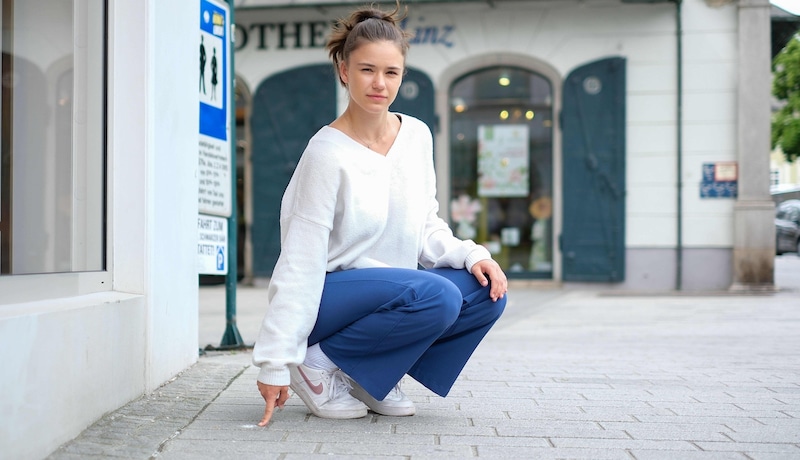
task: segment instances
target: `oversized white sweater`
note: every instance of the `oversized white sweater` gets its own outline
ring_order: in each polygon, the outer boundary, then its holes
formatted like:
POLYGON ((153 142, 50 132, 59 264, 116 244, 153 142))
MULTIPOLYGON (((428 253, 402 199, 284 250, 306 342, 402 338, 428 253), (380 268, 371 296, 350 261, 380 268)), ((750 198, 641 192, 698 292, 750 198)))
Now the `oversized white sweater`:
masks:
POLYGON ((401 127, 393 145, 385 157, 368 149, 335 128, 325 126, 313 136, 303 154, 284 194, 280 212, 281 251, 268 288, 268 306, 253 353, 253 362, 261 368, 257 380, 270 385, 288 385, 290 380, 288 366, 302 363, 305 357, 308 337, 316 321, 326 272, 373 267, 391 267, 415 269, 418 263, 427 268, 435 267, 472 268, 473 264, 491 256, 483 246, 456 238, 446 223, 438 215, 431 135, 427 125, 409 115, 401 115, 401 127))

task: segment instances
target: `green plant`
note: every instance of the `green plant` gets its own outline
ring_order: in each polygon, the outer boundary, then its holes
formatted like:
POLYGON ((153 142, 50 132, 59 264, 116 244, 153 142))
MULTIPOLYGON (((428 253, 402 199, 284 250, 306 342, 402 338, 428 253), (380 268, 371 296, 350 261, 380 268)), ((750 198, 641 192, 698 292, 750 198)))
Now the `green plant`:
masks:
POLYGON ((772 64, 773 78, 772 93, 781 103, 780 109, 774 113, 772 121, 772 148, 780 147, 788 161, 792 162, 800 156, 800 35, 795 35, 774 59, 772 64))

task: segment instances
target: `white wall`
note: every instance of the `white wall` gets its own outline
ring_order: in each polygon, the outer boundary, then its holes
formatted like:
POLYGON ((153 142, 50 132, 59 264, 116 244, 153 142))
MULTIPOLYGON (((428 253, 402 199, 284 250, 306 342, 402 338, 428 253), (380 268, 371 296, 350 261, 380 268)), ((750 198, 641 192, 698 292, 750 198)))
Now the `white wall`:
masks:
POLYGON ((2 285, 20 299, 34 300, 23 303, 8 303, 9 295, 0 304, 0 394, 0 455, 4 458, 41 458, 76 435, 102 415, 153 389, 196 361, 198 312, 196 254, 198 108, 196 51, 199 26, 199 3, 180 0, 110 0, 109 121, 109 210, 109 274, 37 275, 30 277, 4 277, 2 285), (59 287, 64 280, 76 280, 71 290, 59 287))
POLYGON ((148 71, 148 137, 151 166, 148 176, 149 223, 146 234, 152 238, 148 256, 148 289, 151 309, 148 327, 150 350, 148 369, 148 389, 153 389, 197 359, 198 299, 197 251, 199 100, 197 85, 199 76, 197 46, 199 35, 199 2, 152 0, 149 23, 154 25, 150 30, 149 60, 153 65, 148 71))
POLYGON ((704 1, 696 0, 684 3, 684 159, 683 163, 684 229, 684 244, 688 247, 731 247, 733 243, 733 207, 736 199, 700 199, 699 192, 702 164, 723 161, 737 161, 737 121, 738 9, 736 3, 716 9, 706 6, 704 1))
POLYGON ((143 296, 109 292, 45 301, 3 306, 0 321, 0 335, 2 339, 0 385, 3 397, 0 403, 0 451, 3 458, 40 458, 75 436, 103 414, 120 406, 142 394, 145 384, 144 376, 146 308, 143 296))

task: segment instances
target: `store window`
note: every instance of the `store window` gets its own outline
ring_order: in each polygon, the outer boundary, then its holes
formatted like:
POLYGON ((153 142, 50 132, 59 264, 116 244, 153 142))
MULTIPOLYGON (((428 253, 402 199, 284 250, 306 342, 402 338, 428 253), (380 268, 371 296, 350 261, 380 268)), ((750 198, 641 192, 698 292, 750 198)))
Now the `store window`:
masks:
POLYGON ((87 0, 1 0, 2 64, 0 128, 0 275, 11 275, 96 271, 105 270, 105 14, 106 2, 87 0))
POLYGON ((506 67, 491 67, 463 76, 452 85, 449 96, 450 108, 451 181, 449 209, 451 224, 458 237, 471 239, 486 246, 510 277, 535 278, 551 278, 553 269, 552 185, 553 91, 550 82, 541 75, 522 68, 506 67))

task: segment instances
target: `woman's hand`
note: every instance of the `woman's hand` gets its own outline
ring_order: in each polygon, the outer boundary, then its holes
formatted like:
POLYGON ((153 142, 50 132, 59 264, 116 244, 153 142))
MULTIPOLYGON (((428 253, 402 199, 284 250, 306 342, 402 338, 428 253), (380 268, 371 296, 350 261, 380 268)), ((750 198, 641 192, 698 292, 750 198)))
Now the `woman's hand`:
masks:
POLYGON ((260 392, 266 403, 266 406, 263 418, 257 425, 263 427, 268 424, 273 414, 275 407, 282 409, 285 403, 289 398, 288 386, 277 386, 264 384, 259 381, 257 384, 260 392))
POLYGON ((506 276, 502 269, 497 262, 492 259, 484 259, 474 264, 471 271, 479 283, 483 286, 487 286, 491 280, 490 298, 495 302, 503 297, 507 291, 508 284, 506 276))

